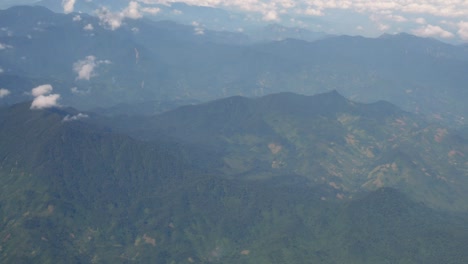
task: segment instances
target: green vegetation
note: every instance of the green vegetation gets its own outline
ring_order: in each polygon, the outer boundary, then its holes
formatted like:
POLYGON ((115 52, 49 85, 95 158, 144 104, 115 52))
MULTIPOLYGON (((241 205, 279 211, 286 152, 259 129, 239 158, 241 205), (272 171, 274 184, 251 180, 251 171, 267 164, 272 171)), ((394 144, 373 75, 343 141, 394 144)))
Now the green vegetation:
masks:
MULTIPOLYGON (((310 98, 291 94, 276 95, 253 101, 245 98, 233 98, 198 106, 184 107, 160 116, 151 126, 166 120, 173 139, 167 139, 160 130, 158 139, 143 142, 92 124, 80 121, 63 122, 64 116, 77 113, 72 109, 55 109, 31 111, 28 102, 0 110, 0 139, 0 160, 0 263, 140 263, 144 262, 167 263, 465 263, 468 259, 468 220, 463 214, 437 211, 407 197, 414 189, 377 188, 373 191, 346 190, 336 185, 352 184, 352 173, 333 184, 315 179, 329 176, 324 158, 332 156, 319 154, 295 154, 315 145, 315 152, 330 145, 323 140, 332 140, 341 146, 335 149, 336 159, 342 159, 352 154, 338 154, 344 146, 349 127, 338 128, 338 134, 331 134, 334 125, 353 123, 357 140, 372 139, 378 136, 356 123, 368 124, 372 121, 374 133, 385 131, 386 118, 396 118, 406 114, 386 104, 362 105, 349 102, 337 94, 333 93, 310 98), (226 160, 241 160, 242 150, 261 151, 259 144, 269 153, 285 160, 283 165, 276 163, 279 167, 261 165, 272 160, 270 155, 244 152, 246 161, 255 156, 259 164, 252 169, 226 168, 226 160), (320 166, 303 165, 299 171, 290 169, 292 152, 297 165, 301 165, 301 157, 320 160, 320 166), (192 132, 179 139, 178 119, 167 120, 178 116, 186 116, 179 121, 190 127, 192 132), (322 136, 307 137, 309 131, 315 126, 326 131, 322 136), (282 106, 264 117, 257 107, 266 109, 278 105, 282 106), (384 106, 389 116, 383 119, 377 110, 384 106), (274 126, 279 120, 288 121, 289 128, 274 126), (320 102, 332 109, 339 105, 340 114, 323 108, 320 102), (217 122, 205 122, 199 115, 205 114, 217 122), (305 110, 297 100, 314 106, 305 110), (301 118, 308 118, 310 122, 300 123, 301 118), (368 107, 377 109, 368 115, 368 107), (275 140, 276 144, 268 146, 269 140, 275 140), (380 116, 379 121, 373 121, 374 115, 380 116), (266 139, 260 135, 266 128, 266 139), (204 135, 199 127, 207 128, 204 135), (341 121, 329 120, 339 117, 341 121)), ((380 155, 397 163, 403 172, 404 156, 380 155)), ((355 159, 359 158, 359 150, 348 147, 355 159)), ((434 186, 434 196, 439 190, 434 186)))
POLYGON ((255 99, 232 97, 203 104, 183 107, 152 117, 124 122, 127 126, 117 128, 140 139, 151 140, 164 135, 214 151, 224 160, 223 174, 233 178, 255 179, 275 177, 285 175, 299 175, 309 179, 311 183, 328 185, 334 188, 341 198, 353 196, 353 193, 387 187, 397 188, 413 198, 437 209, 457 211, 468 211, 468 176, 467 166, 468 141, 454 132, 436 124, 429 123, 420 117, 403 111, 384 101, 371 104, 363 104, 352 102, 335 92, 312 96, 306 96, 289 93, 275 94, 255 99))
POLYGON ((130 20, 114 31, 101 27, 98 18, 84 14, 56 14, 44 8, 22 6, 0 11, 1 72, 0 83, 4 92, 0 101, 0 263, 346 263, 445 263, 468 264, 468 142, 466 116, 468 54, 466 48, 403 34, 372 39, 357 37, 332 37, 313 42, 290 40, 249 45, 236 33, 207 31, 202 35, 195 35, 192 27, 166 21, 130 20), (54 92, 61 95, 60 104, 96 110, 73 120, 80 112, 70 107, 30 110, 31 88, 48 83, 54 86, 54 92), (74 65, 91 55, 89 80, 78 78, 74 65), (378 99, 397 103, 405 109, 428 115, 427 119, 404 111, 385 101, 363 104, 378 99), (234 96, 196 105, 186 105, 227 96, 234 96), (310 94, 332 91, 312 96, 299 95, 291 92, 310 94), (90 23, 94 31, 83 30, 90 23))

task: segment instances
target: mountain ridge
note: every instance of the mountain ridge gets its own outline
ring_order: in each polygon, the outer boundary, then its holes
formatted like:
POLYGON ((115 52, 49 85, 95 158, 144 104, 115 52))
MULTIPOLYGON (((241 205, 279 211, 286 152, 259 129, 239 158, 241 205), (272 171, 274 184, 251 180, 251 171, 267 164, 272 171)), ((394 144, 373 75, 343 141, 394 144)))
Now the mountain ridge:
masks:
POLYGON ((182 107, 151 117, 134 122, 127 120, 127 127, 120 127, 121 131, 140 139, 149 140, 163 135, 216 152, 224 161, 223 171, 232 177, 253 178, 287 174, 301 175, 313 182, 333 185, 339 197, 351 197, 357 190, 372 190, 382 187, 392 187, 403 190, 414 198, 438 208, 465 211, 463 193, 467 162, 464 155, 468 150, 466 141, 454 131, 429 122, 417 115, 406 112, 385 101, 366 104, 350 101, 336 92, 330 92, 313 96, 308 96, 285 93, 269 95, 259 98, 231 97, 207 103, 182 107), (438 190, 431 193, 430 188, 438 190))
MULTIPOLYGON (((201 262, 226 263, 303 263, 309 261, 320 263, 372 263, 391 260, 396 262, 461 263, 468 258, 465 248, 468 237, 465 218, 461 215, 442 213, 410 200, 403 192, 387 188, 357 193, 355 199, 332 199, 336 194, 335 188, 326 183, 311 185, 307 178, 283 171, 283 177, 256 179, 224 177, 217 164, 194 164, 192 154, 169 142, 141 142, 92 124, 93 115, 88 119, 64 122, 62 118, 80 111, 66 108, 31 110, 29 102, 0 109, 0 138, 9 138, 0 142, 0 232, 0 261, 5 262, 28 262, 32 261, 77 263, 99 261, 106 262, 145 262, 149 261, 185 263, 189 260, 201 262), (20 147, 19 142, 25 144, 26 148, 20 147)), ((332 93, 324 96, 340 98, 332 93)))
MULTIPOLYGON (((3 10, 0 20, 6 27, 6 31, 1 31, 0 42, 10 46, 0 53, 3 73, 28 79, 35 76, 56 83, 55 87, 66 103, 80 109, 112 106, 119 104, 136 104, 157 99, 170 101, 193 99, 204 101, 235 95, 258 96, 285 91, 307 94, 336 90, 351 99, 362 102, 389 101, 408 111, 421 113, 447 125, 462 127, 466 125, 466 108, 462 99, 466 92, 462 84, 467 82, 464 72, 468 64, 468 55, 465 48, 418 37, 395 36, 375 39, 349 36, 337 36, 311 42, 291 40, 253 44, 243 43, 241 33, 218 32, 207 30, 202 34, 196 34, 196 27, 146 19, 125 21, 120 28, 113 31, 102 26, 98 18, 83 14, 74 21, 75 13, 66 15, 54 13, 43 19, 7 19, 9 14, 14 17, 12 10, 3 10), (78 74, 73 65, 86 62, 87 56, 94 56, 94 67, 88 79, 77 79, 78 74), (88 25, 92 25, 93 30, 84 30, 88 25), (226 44, 233 40, 237 41, 235 45, 226 44)), ((1 99, 13 103, 25 98, 22 91, 16 89, 13 83, 5 83, 5 89, 10 89, 11 95, 1 99)), ((33 12, 35 8, 21 7, 33 12)))

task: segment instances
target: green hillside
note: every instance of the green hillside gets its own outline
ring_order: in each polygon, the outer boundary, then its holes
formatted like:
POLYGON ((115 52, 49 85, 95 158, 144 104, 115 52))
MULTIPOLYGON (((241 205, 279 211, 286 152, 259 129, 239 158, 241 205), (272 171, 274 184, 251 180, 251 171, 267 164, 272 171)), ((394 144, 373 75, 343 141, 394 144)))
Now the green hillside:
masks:
POLYGON ((414 198, 436 208, 463 211, 467 210, 468 161, 464 154, 468 152, 467 140, 444 127, 429 123, 420 117, 403 111, 384 101, 371 104, 362 104, 347 100, 336 92, 332 92, 312 96, 306 96, 288 93, 275 94, 255 99, 233 97, 204 104, 182 107, 148 119, 128 121, 128 129, 136 138, 151 139, 166 135, 216 151, 224 161, 223 172, 231 177, 252 179, 272 177, 285 174, 301 175, 314 184, 325 184, 333 187, 341 199, 350 199, 355 192, 393 186, 414 198))
MULTIPOLYGON (((164 139, 142 142, 84 121, 64 121, 65 116, 76 115, 78 111, 70 109, 29 110, 29 102, 0 109, 0 227, 0 263, 271 263, 463 263, 467 262, 468 228, 466 218, 460 214, 442 213, 410 200, 399 190, 385 188, 367 193, 357 192, 354 199, 340 199, 336 189, 326 183, 312 183, 313 176, 305 177, 284 169, 274 177, 235 177, 223 171, 218 159, 196 145, 189 146, 164 139)), ((331 105, 338 94, 327 94, 312 99, 331 105)), ((309 116, 311 112, 328 113, 318 107, 316 111, 304 110, 302 116, 309 116)), ((238 107, 238 113, 226 110, 225 114, 241 115, 245 107, 238 107)), ((250 102, 241 97, 228 100, 250 102)), ((277 102, 274 97, 264 99, 270 102, 277 102)), ((310 98, 294 95, 285 95, 294 98, 310 98)), ((353 108, 353 105, 343 105, 343 109, 353 108)), ((338 97, 341 103, 347 102, 344 98, 338 97)), ((284 108, 295 112, 284 103, 284 108)), ((212 103, 224 105, 220 101, 212 103)))

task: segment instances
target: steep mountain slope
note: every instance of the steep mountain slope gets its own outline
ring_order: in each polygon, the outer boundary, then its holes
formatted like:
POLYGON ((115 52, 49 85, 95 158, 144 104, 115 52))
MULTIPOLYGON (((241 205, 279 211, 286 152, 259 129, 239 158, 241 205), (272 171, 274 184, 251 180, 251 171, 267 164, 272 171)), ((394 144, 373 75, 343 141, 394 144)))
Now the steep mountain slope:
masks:
MULTIPOLYGON (((44 262, 89 262, 97 245, 93 243, 84 243, 95 236, 104 235, 96 243, 118 244, 126 240, 125 231, 120 233, 116 231, 131 223, 126 214, 139 209, 143 202, 163 188, 168 188, 182 179, 188 166, 183 160, 184 155, 175 147, 162 144, 147 145, 133 141, 124 136, 114 135, 105 130, 94 128, 80 122, 63 120, 67 116, 75 113, 58 109, 35 111, 29 109, 29 104, 20 104, 1 111, 0 117, 1 153, 1 161, 0 171, 2 186, 1 197, 2 231, 2 262, 32 261, 34 259, 44 262)), ((196 171, 196 167, 190 165, 191 171, 196 171)))
POLYGON ((468 237, 467 220, 462 216, 437 212, 411 201, 400 192, 390 189, 380 189, 350 201, 336 201, 324 198, 334 196, 335 190, 329 185, 312 185, 303 177, 285 174, 281 177, 257 180, 223 177, 216 162, 198 158, 202 154, 170 141, 140 142, 81 121, 66 121, 66 116, 76 116, 78 111, 71 109, 30 110, 28 102, 0 110, 0 261, 6 263, 52 262, 57 263, 137 263, 146 262, 169 263, 341 263, 383 263, 387 262, 410 263, 465 263, 468 258, 466 247, 468 237))
POLYGON ((312 96, 306 96, 288 93, 275 94, 255 99, 233 97, 204 104, 184 107, 161 114, 150 121, 146 120, 126 123, 134 136, 149 139, 165 134, 193 144, 199 144, 216 151, 225 161, 224 171, 234 177, 250 178, 267 177, 284 174, 296 174, 306 177, 313 183, 327 184, 336 188, 336 196, 342 199, 351 198, 356 191, 388 187, 398 188, 413 197, 434 207, 457 210, 467 210, 468 161, 465 155, 468 151, 467 141, 446 128, 428 123, 417 116, 403 111, 386 102, 363 104, 352 102, 335 92, 312 96))

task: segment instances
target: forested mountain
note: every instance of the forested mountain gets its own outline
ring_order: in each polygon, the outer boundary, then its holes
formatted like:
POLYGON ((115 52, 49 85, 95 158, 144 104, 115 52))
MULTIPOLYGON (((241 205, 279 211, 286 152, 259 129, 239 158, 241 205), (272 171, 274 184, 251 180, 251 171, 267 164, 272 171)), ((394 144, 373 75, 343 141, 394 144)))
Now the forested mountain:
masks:
MULTIPOLYGON (((197 21, 185 25, 168 20, 150 20, 128 10, 115 13, 129 1, 107 1, 101 3, 116 5, 92 13, 57 13, 40 6, 16 6, 0 11, 0 263, 370 263, 468 263, 468 139, 467 118, 468 48, 407 34, 383 35, 378 38, 327 35, 275 24, 254 32, 210 30, 197 21)), ((203 13, 213 22, 230 19, 222 10, 179 3, 169 6, 181 12, 203 13)), ((76 1, 80 8, 94 10, 99 7, 97 1, 76 1)), ((45 0, 39 3, 57 9, 60 2, 45 0)))
MULTIPOLYGON (((2 140, 0 150, 0 213, 1 225, 0 260, 5 263, 52 262, 83 263, 121 263, 146 262, 169 263, 377 263, 393 262, 404 263, 464 263, 467 259, 468 230, 465 215, 438 212, 412 200, 396 189, 381 188, 369 193, 356 192, 353 199, 337 199, 335 187, 325 183, 311 183, 310 178, 317 172, 312 172, 308 178, 284 170, 275 177, 252 178, 231 176, 222 172, 215 156, 210 159, 198 149, 168 140, 147 142, 141 142, 80 120, 69 118, 80 114, 74 109, 30 110, 29 102, 0 109, 0 138, 9 140, 2 140)), ((326 114, 325 109, 315 111, 309 109, 302 114, 326 114)), ((339 95, 317 97, 311 100, 328 98, 334 100, 339 95)), ((343 108, 354 108, 346 103, 343 108)), ((263 99, 273 101, 275 96, 263 99)), ((299 97, 295 95, 280 95, 288 97, 299 97)))
POLYGON ((307 178, 314 183, 328 184, 336 189, 336 195, 343 199, 350 198, 355 191, 372 190, 383 187, 394 187, 402 190, 418 200, 439 208, 458 210, 466 210, 468 161, 464 154, 468 151, 467 141, 456 132, 439 125, 430 123, 414 114, 402 111, 395 106, 383 101, 370 104, 356 103, 345 98, 336 92, 331 92, 312 96, 306 96, 289 93, 274 94, 255 99, 232 97, 204 104, 181 107, 151 118, 136 119, 119 122, 123 131, 129 131, 136 137, 152 140, 164 134, 192 144, 198 144, 217 152, 224 160, 224 171, 234 177, 261 178, 284 174, 297 174, 307 178))

